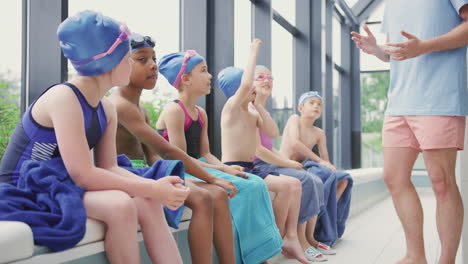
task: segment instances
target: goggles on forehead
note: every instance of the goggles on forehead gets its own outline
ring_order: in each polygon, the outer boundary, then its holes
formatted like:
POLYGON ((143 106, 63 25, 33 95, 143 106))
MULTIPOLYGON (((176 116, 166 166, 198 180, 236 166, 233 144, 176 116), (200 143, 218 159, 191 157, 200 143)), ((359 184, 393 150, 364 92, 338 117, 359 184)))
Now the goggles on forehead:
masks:
POLYGON ((133 33, 131 37, 131 46, 132 50, 140 48, 146 46, 151 46, 153 49, 156 43, 150 36, 143 36, 139 34, 133 33))
POLYGON ((108 55, 113 53, 114 51, 118 46, 120 44, 128 39, 131 33, 128 28, 125 24, 120 24, 120 29, 121 33, 120 34, 115 41, 110 47, 108 50, 102 53, 96 55, 88 59, 74 61, 76 60, 70 60, 72 64, 76 67, 76 66, 80 66, 88 63, 92 61, 100 59, 108 55))

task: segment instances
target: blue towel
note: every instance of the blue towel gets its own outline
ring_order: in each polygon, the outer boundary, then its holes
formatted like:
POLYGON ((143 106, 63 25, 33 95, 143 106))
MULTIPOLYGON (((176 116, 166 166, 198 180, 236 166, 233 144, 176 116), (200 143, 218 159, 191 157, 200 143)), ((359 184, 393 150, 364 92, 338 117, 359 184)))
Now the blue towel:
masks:
POLYGON ((320 177, 324 184, 325 207, 320 214, 316 225, 315 234, 315 239, 324 243, 330 246, 334 244, 337 239, 343 235, 345 228, 345 224, 349 214, 351 198, 351 191, 353 183, 353 180, 350 174, 342 171, 333 171, 311 160, 307 160, 304 164, 305 169, 309 172, 320 177), (337 204, 336 200, 336 194, 337 182, 338 182, 343 180, 348 180, 348 184, 337 204))
MULTIPOLYGON (((276 225, 270 198, 267 186, 261 178, 253 174, 249 174, 249 178, 245 179, 225 173, 221 171, 209 168, 204 168, 210 173, 216 177, 231 181, 238 189, 237 195, 233 198, 229 199, 230 208, 233 225, 234 240, 236 259, 236 263, 255 264, 263 262, 280 253, 283 245, 279 231, 276 225)), ((187 174, 185 178, 200 180, 187 174)))
POLYGON ((19 180, 16 186, 8 184, 0 184, 0 220, 15 221, 20 221, 29 225, 32 230, 35 244, 42 245, 47 247, 54 251, 59 251, 71 248, 79 242, 85 236, 87 215, 82 200, 84 190, 74 184, 73 180, 69 176, 61 158, 56 158, 46 161, 25 161, 21 166, 19 180))
POLYGON ((298 225, 302 224, 311 218, 318 215, 320 211, 324 206, 324 197, 323 184, 320 178, 304 170, 298 170, 289 168, 281 167, 267 163, 261 160, 258 160, 254 162, 255 169, 267 173, 267 174, 280 175, 280 174, 292 177, 300 180, 302 188, 301 199, 298 221, 298 225))
MULTIPOLYGON (((184 180, 184 166, 182 162, 178 160, 159 160, 152 165, 151 167, 135 168, 132 167, 131 160, 126 156, 122 154, 117 156, 118 165, 123 168, 137 175, 141 176, 145 178, 152 179, 156 180, 169 175, 178 176, 184 180)), ((177 209, 172 210, 164 206, 164 210, 167 223, 172 227, 178 229, 181 218, 183 214, 184 205, 183 205, 177 209)))

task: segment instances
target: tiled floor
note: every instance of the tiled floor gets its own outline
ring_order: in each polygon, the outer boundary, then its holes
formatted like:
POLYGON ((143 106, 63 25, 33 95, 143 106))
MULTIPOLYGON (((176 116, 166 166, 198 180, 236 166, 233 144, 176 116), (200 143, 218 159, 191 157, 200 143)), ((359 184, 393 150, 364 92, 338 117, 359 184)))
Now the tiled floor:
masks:
MULTIPOLYGON (((345 233, 341 240, 336 243, 334 247, 339 253, 334 256, 328 256, 328 261, 321 263, 334 264, 387 264, 394 263, 404 256, 405 252, 405 247, 404 234, 400 223, 393 206, 392 200, 388 197, 387 199, 353 218, 349 219, 345 233)), ((435 221, 435 200, 431 188, 421 188, 419 190, 424 212, 424 227, 425 245, 428 263, 437 263, 437 258, 440 253, 440 248, 435 221)), ((268 262, 271 264, 290 264, 299 262, 287 259, 282 256, 268 262)), ((457 264, 462 264, 460 259, 457 264)))

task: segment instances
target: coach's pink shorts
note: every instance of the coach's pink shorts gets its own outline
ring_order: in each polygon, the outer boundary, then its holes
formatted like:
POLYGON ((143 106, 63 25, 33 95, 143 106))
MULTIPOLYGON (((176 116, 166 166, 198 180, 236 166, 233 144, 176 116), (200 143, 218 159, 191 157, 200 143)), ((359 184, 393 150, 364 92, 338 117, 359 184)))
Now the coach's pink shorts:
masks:
POLYGON ((383 127, 383 147, 410 147, 419 151, 433 149, 456 148, 463 151, 464 146, 465 124, 466 121, 465 116, 385 116, 383 127))

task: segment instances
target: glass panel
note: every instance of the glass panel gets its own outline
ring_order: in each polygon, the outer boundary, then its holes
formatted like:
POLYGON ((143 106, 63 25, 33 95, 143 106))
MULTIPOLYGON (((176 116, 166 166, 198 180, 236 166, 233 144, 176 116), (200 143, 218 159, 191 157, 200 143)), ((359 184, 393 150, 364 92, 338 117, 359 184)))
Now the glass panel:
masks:
POLYGON ((295 25, 296 20, 295 15, 296 15, 295 11, 296 5, 296 1, 294 0, 290 1, 278 0, 272 0, 272 8, 275 10, 288 21, 291 25, 295 25))
POLYGON ((341 119, 341 98, 340 100, 341 92, 341 88, 340 73, 334 69, 333 72, 332 89, 333 87, 333 149, 334 147, 333 153, 334 157, 333 158, 334 164, 337 168, 340 167, 341 161, 341 133, 340 129, 341 119))
MULTIPOLYGON (((180 19, 180 1, 150 0, 142 0, 138 2, 139 8, 129 13, 129 2, 125 0, 104 0, 100 1, 90 0, 69 0, 69 16, 73 15, 80 11, 89 9, 91 6, 93 10, 98 11, 119 21, 126 23, 131 31, 150 36, 156 41, 155 51, 158 60, 166 54, 179 51, 180 47, 179 37, 180 27, 179 23, 180 19)), ((144 90, 141 97, 143 101, 153 103, 154 109, 147 109, 150 111, 160 111, 165 103, 178 97, 177 91, 170 85, 164 77, 160 74, 155 89, 149 90, 144 90)), ((69 62, 68 67, 68 78, 71 78, 77 73, 69 62)))
MULTIPOLYGON (((284 126, 290 115, 294 112, 292 108, 293 106, 293 38, 291 34, 274 21, 272 24, 272 73, 274 77, 274 85, 272 95, 272 112, 273 118, 277 121, 280 131, 283 131, 284 126)), ((280 139, 275 141, 275 146, 279 146, 280 142, 280 139)))
POLYGON ((251 34, 251 7, 252 5, 250 1, 234 1, 234 41, 235 39, 234 48, 234 66, 244 68, 247 62, 250 50, 251 34))
POLYGON ((20 117, 20 98, 21 82, 22 36, 22 1, 2 1, 0 4, 0 10, 8 10, 0 15, 1 33, 5 42, 3 47, 0 51, 0 56, 1 60, 0 67, 0 160, 3 155, 5 149, 8 143, 10 136, 20 117))
MULTIPOLYGON (((361 67, 361 71, 370 71, 385 70, 389 70, 390 66, 390 64, 386 62, 384 62, 372 55, 367 54, 363 52, 360 52, 361 67)), ((386 34, 381 33, 381 25, 380 23, 378 24, 374 24, 368 25, 369 28, 374 35, 377 41, 378 45, 382 45, 386 43, 386 34)), ((367 35, 367 34, 361 27, 361 31, 360 34, 367 35)))
MULTIPOLYGON (((382 131, 383 123, 387 102, 387 92, 390 80, 389 70, 384 72, 364 73, 361 74, 361 110, 362 150, 361 154, 362 162, 362 168, 377 167, 383 167, 382 131)), ((426 169, 422 155, 419 155, 414 165, 413 169, 426 169)))
POLYGON ((382 139, 382 134, 381 134, 383 122, 387 101, 387 93, 390 75, 388 71, 384 72, 366 73, 361 74, 361 108, 362 152, 362 168, 377 167, 383 167, 382 139))
POLYGON ((385 7, 385 1, 382 1, 380 5, 372 12, 367 20, 367 21, 372 22, 380 22, 383 20, 385 7))
POLYGON ((341 25, 337 18, 333 16, 332 23, 332 54, 333 60, 336 64, 341 66, 342 59, 341 50, 342 41, 341 40, 341 25))
POLYGON ((345 0, 345 1, 348 6, 348 7, 352 8, 354 5, 355 4, 360 0, 345 0))

